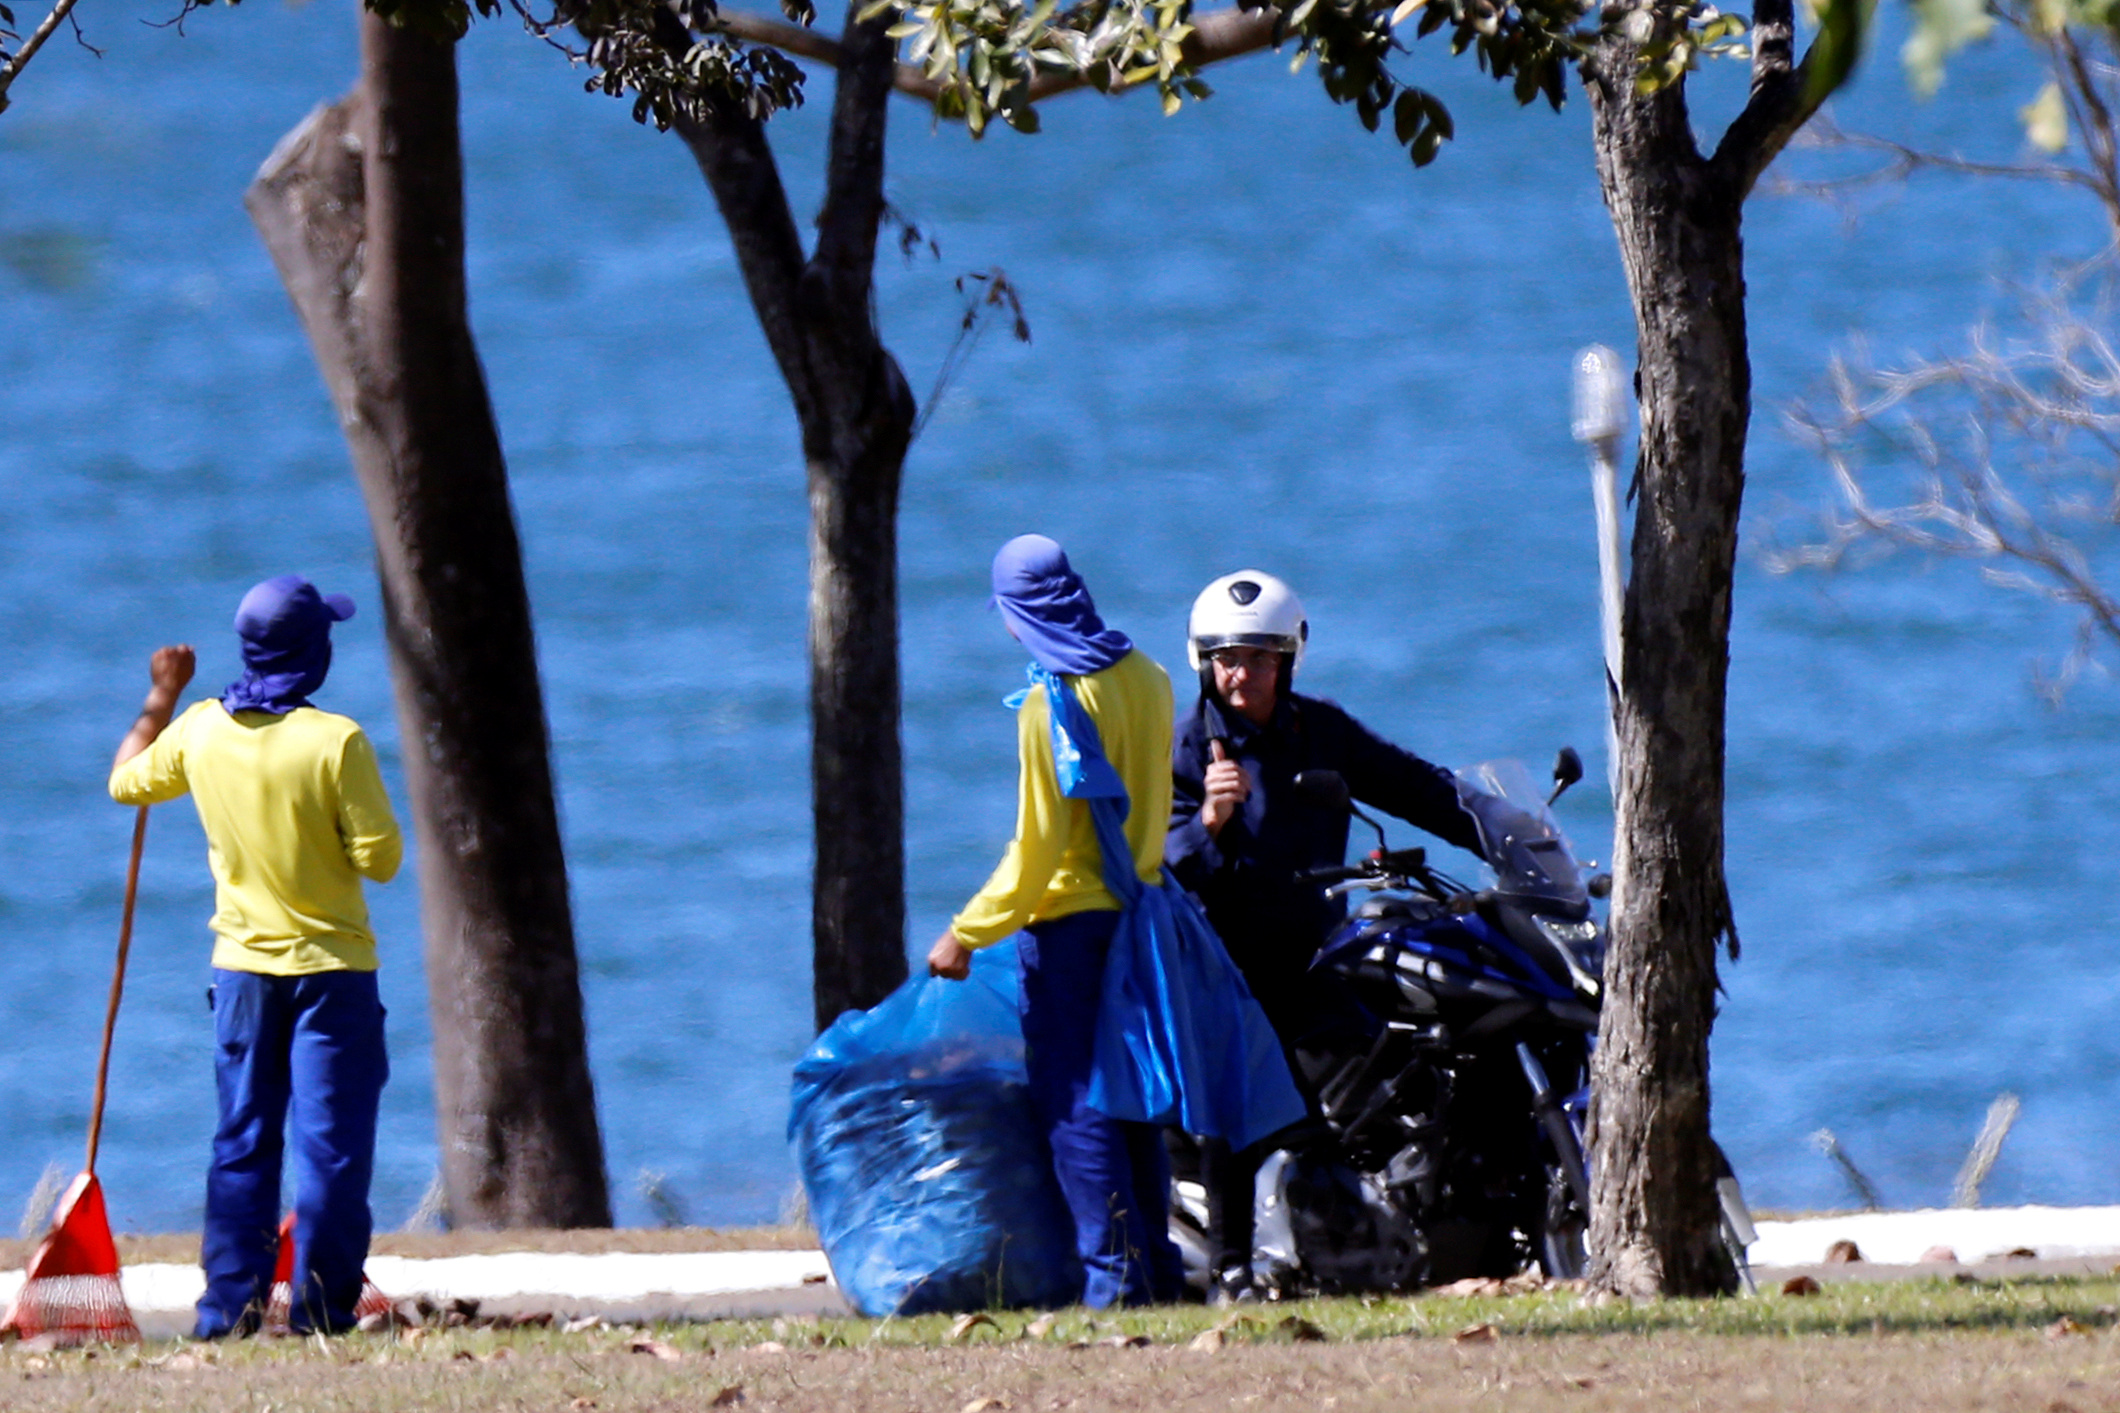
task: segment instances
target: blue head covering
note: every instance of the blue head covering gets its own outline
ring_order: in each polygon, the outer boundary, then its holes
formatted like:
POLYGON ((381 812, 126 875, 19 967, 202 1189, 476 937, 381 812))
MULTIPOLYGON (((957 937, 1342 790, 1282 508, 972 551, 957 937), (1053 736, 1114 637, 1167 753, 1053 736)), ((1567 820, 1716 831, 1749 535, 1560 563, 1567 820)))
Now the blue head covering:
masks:
POLYGON ((998 551, 992 563, 993 600, 1020 641, 1038 664, 1053 673, 1084 675, 1112 666, 1133 649, 1125 633, 1107 627, 1098 615, 1087 588, 1058 543, 1044 535, 1026 534, 1011 540, 998 551))
POLYGON ((332 659, 331 624, 352 617, 356 608, 350 597, 342 594, 322 595, 302 576, 287 574, 259 583, 244 596, 235 618, 235 628, 241 639, 246 672, 223 692, 221 702, 230 713, 249 710, 281 715, 310 704, 307 698, 323 684, 332 659))

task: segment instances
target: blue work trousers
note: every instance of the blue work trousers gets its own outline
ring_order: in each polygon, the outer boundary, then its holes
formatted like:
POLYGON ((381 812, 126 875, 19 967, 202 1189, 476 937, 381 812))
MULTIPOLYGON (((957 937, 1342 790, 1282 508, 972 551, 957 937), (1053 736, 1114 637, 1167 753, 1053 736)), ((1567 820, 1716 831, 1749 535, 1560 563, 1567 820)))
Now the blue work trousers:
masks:
POLYGON ((1022 1023, 1031 1096, 1048 1134, 1057 1179, 1075 1224, 1077 1249, 1087 1274, 1083 1303, 1092 1308, 1175 1300, 1182 1289, 1182 1265, 1168 1232, 1169 1168, 1157 1126, 1116 1120, 1089 1107, 1087 1100, 1106 960, 1120 914, 1099 909, 1032 926, 1019 942, 1022 1023))
POLYGON ((294 1226, 291 1325, 298 1333, 352 1328, 373 1223, 368 1203, 380 1096, 388 1075, 383 1016, 375 973, 338 970, 299 976, 275 976, 215 969, 213 991, 219 1119, 208 1177, 202 1256, 207 1288, 197 1307, 196 1336, 207 1339, 255 1329, 269 1298, 277 1255, 282 1163, 291 1130, 294 1226))

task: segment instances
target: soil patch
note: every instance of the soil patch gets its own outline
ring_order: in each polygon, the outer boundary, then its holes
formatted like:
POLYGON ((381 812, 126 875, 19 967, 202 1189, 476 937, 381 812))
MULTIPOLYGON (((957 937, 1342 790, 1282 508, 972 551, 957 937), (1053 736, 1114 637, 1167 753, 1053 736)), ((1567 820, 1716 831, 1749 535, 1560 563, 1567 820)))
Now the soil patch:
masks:
POLYGON ((111 1354, 8 1352, 0 1356, 0 1404, 10 1409, 205 1410, 260 1407, 411 1413, 464 1409, 559 1409, 573 1413, 740 1408, 745 1413, 846 1413, 850 1409, 932 1410, 936 1413, 1044 1413, 1055 1409, 1207 1413, 1236 1408, 1357 1411, 1394 1409, 1661 1410, 1710 1404, 1719 1409, 1869 1410, 1874 1413, 2012 1408, 2077 1413, 2120 1408, 2120 1341, 2106 1331, 2052 1338, 2035 1328, 1889 1335, 1709 1335, 1669 1329, 1645 1334, 1502 1336, 1490 1340, 1400 1336, 1361 1341, 1234 1344, 1215 1350, 1018 1340, 958 1347, 806 1347, 800 1342, 714 1348, 695 1331, 611 1332, 526 1339, 488 1332, 457 1332, 411 1345, 375 1338, 111 1354))

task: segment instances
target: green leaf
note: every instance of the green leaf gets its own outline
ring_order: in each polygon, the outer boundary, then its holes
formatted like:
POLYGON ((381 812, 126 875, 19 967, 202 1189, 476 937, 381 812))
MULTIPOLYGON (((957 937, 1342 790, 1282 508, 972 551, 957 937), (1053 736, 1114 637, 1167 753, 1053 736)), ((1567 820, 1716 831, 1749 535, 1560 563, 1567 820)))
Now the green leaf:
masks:
MULTIPOLYGON (((1942 84, 1945 59, 1966 45, 1986 38, 1992 31, 1994 22, 1982 0, 1912 0, 1916 25, 1902 49, 1901 57, 1910 86, 1922 97, 1932 96, 1942 84)), ((1821 41, 1832 5, 1848 6, 1854 0, 1828 0, 1827 14, 1822 16, 1821 41)))
POLYGON ((1170 116, 1176 114, 1182 106, 1182 99, 1180 95, 1175 89, 1167 88, 1162 92, 1161 103, 1162 111, 1165 116, 1170 116))
POLYGON ((1410 144, 1419 131, 1426 109, 1417 90, 1406 90, 1399 95, 1393 107, 1395 138, 1402 145, 1410 144))
POLYGON ((1424 167, 1432 162, 1438 153, 1442 139, 1440 130, 1432 126, 1420 133, 1410 148, 1411 161, 1417 168, 1424 167))
MULTIPOLYGON (((1844 85, 1858 61, 1875 6, 1875 0, 1822 0, 1818 10, 1819 30, 1803 66, 1808 72, 1805 101, 1813 107, 1844 85)), ((1966 0, 1915 0, 1917 7, 1923 3, 1963 4, 1966 0)), ((1976 7, 1984 0, 1970 0, 1976 7)))
POLYGON ((2068 116, 2060 84, 2050 81, 2041 90, 2033 102, 2018 111, 2028 139, 2035 147, 2050 154, 2061 152, 2066 148, 2069 134, 2068 116))

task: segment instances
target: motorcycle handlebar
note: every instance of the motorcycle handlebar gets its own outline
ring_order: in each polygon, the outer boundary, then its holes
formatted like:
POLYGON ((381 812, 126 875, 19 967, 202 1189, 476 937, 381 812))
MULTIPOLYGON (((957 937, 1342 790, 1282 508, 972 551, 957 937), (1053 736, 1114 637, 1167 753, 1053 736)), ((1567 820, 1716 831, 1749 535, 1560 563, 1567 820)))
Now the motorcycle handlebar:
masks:
POLYGON ((1366 866, 1342 866, 1318 867, 1299 871, 1296 876, 1298 882, 1330 883, 1368 876, 1372 871, 1366 866))

